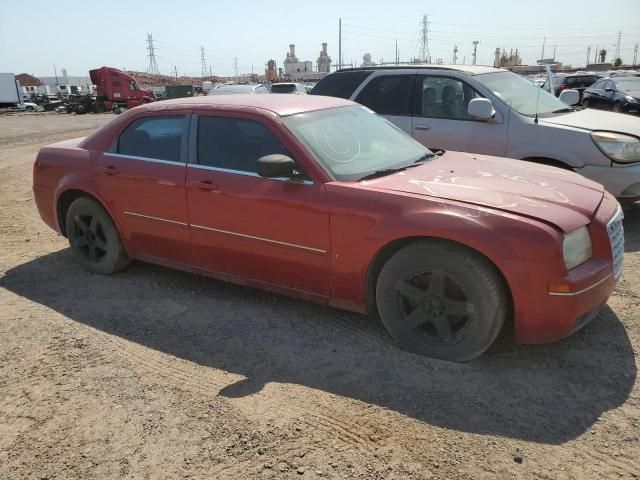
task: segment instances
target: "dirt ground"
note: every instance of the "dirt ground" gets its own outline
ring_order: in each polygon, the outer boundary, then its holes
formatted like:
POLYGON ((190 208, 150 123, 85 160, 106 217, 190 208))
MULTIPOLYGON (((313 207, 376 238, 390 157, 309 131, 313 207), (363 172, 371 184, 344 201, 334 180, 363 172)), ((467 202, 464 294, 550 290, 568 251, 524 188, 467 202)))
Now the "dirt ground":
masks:
POLYGON ((172 479, 316 478, 395 479, 607 479, 640 478, 640 389, 637 382, 640 341, 640 203, 626 212, 625 272, 619 287, 600 316, 576 335, 553 345, 517 347, 505 336, 488 354, 469 364, 453 364, 405 353, 396 348, 379 324, 365 317, 138 262, 123 273, 108 277, 86 273, 73 262, 65 241, 40 221, 31 194, 31 167, 40 145, 85 134, 111 118, 107 115, 24 114, 0 117, 0 479, 102 479, 125 478, 172 479))

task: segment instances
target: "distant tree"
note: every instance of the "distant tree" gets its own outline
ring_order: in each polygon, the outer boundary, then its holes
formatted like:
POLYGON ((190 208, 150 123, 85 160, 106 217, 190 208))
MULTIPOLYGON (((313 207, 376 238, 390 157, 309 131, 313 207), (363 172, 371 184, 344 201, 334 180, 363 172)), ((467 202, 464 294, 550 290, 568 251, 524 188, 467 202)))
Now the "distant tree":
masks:
POLYGON ((613 63, 613 64, 615 67, 619 67, 621 66, 623 62, 622 62, 621 58, 616 58, 613 63))

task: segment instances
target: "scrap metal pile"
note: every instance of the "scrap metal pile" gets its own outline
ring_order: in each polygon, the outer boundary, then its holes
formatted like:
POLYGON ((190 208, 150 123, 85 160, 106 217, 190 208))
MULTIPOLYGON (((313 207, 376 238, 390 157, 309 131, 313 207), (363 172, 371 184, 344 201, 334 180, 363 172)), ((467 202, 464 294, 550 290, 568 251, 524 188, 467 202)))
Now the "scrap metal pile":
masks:
POLYGON ((127 73, 135 78, 136 82, 140 88, 159 87, 179 85, 186 85, 201 86, 203 81, 209 81, 215 84, 223 81, 221 78, 213 76, 207 77, 198 77, 182 76, 178 77, 167 75, 162 75, 152 74, 144 72, 128 71, 127 73))

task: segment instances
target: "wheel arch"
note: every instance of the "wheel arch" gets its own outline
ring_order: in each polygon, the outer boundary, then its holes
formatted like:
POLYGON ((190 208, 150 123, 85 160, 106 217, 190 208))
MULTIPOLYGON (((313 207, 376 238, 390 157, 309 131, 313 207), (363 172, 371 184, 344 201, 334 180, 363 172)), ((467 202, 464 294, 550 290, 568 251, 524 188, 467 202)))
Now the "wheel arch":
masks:
POLYGON ((426 236, 410 236, 395 239, 384 245, 374 256, 369 265, 365 279, 365 305, 367 314, 375 318, 379 317, 375 296, 377 282, 381 271, 383 267, 392 256, 403 248, 413 243, 420 241, 427 241, 440 242, 462 248, 482 257, 494 268, 498 275, 502 280, 509 303, 509 308, 513 310, 513 295, 511 287, 505 275, 498 265, 486 254, 476 249, 457 241, 440 237, 426 236))
POLYGON ((91 199, 97 203, 107 212, 114 224, 126 249, 126 247, 120 226, 117 220, 108 207, 107 204, 94 194, 86 190, 79 188, 69 188, 59 193, 56 202, 56 217, 61 234, 66 237, 67 236, 66 227, 66 217, 69 206, 77 199, 82 197, 86 197, 91 199))

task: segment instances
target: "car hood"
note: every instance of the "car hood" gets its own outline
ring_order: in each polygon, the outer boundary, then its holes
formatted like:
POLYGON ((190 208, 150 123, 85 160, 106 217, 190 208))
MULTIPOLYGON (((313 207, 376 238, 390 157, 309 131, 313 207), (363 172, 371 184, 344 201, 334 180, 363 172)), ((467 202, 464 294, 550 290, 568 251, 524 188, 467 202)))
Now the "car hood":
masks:
POLYGON ((545 118, 539 118, 539 124, 553 124, 579 128, 591 131, 598 130, 611 131, 636 135, 640 135, 640 118, 628 115, 622 115, 618 113, 604 111, 592 109, 584 109, 573 112, 545 118))
POLYGON ((640 90, 633 90, 629 91, 623 91, 622 93, 625 95, 633 97, 637 99, 640 99, 640 90))
POLYGON ((573 172, 523 161, 457 152, 448 152, 420 166, 410 168, 395 174, 360 183, 363 187, 453 200, 517 214, 551 223, 566 233, 570 232, 590 222, 604 195, 604 187, 573 172))

